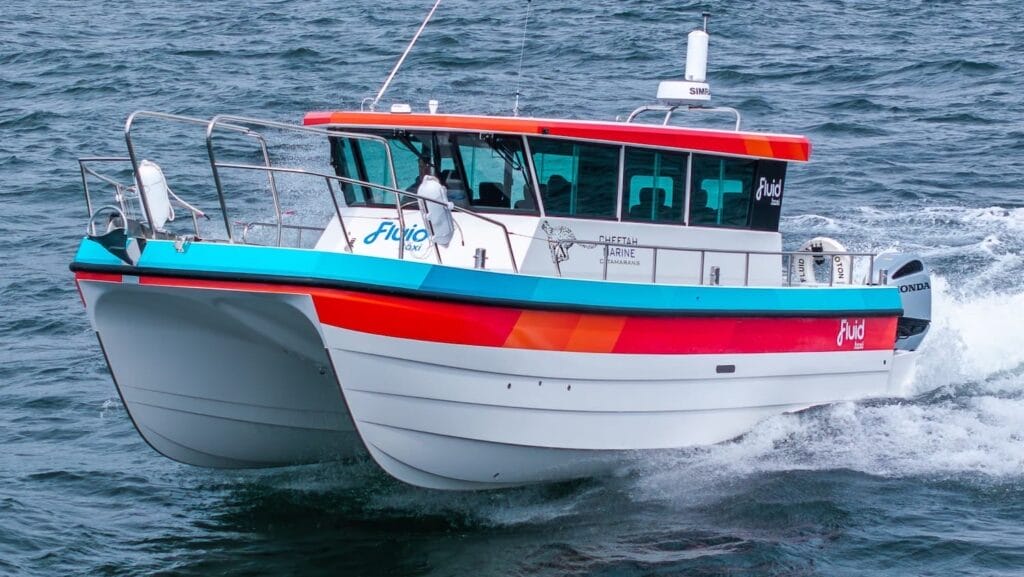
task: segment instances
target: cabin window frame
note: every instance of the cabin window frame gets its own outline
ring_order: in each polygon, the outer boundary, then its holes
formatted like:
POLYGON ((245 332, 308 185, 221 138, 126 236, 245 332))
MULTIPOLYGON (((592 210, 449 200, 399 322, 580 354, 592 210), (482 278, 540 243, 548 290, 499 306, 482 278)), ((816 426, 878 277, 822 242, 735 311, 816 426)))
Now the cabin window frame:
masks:
MULTIPOLYGON (((620 171, 620 182, 623 190, 619 203, 621 222, 630 223, 679 226, 686 226, 687 222, 689 202, 689 181, 693 152, 685 149, 673 149, 661 147, 629 146, 623 146, 623 153, 620 171), (641 154, 661 155, 661 159, 655 156, 654 164, 657 168, 665 165, 667 160, 682 160, 682 166, 677 179, 673 179, 668 176, 650 175, 654 180, 651 187, 657 189, 657 178, 666 178, 672 180, 672 196, 675 201, 678 194, 678 200, 681 204, 679 214, 667 219, 652 219, 648 217, 633 217, 628 214, 627 199, 627 191, 632 198, 632 179, 638 176, 644 176, 643 173, 627 175, 627 158, 631 150, 641 154), (675 159, 666 159, 667 154, 676 157, 675 159)), ((672 208, 671 204, 667 207, 672 208)))
MULTIPOLYGON (((716 222, 691 224, 688 214, 688 226, 707 228, 734 230, 747 230, 751 231, 760 230, 753 228, 752 222, 753 218, 754 198, 757 177, 762 161, 767 160, 760 157, 733 156, 717 154, 711 154, 704 152, 695 152, 691 154, 691 159, 698 155, 718 162, 719 183, 725 182, 726 167, 725 163, 732 161, 750 163, 749 187, 746 191, 744 219, 744 224, 728 224, 723 221, 726 215, 725 197, 726 193, 722 190, 717 191, 719 204, 717 209, 716 222)), ((691 161, 688 178, 692 190, 695 177, 691 161)), ((692 199, 688 197, 687 207, 691 207, 692 199)))
MULTIPOLYGON (((765 221, 755 203, 755 191, 761 173, 778 174, 784 188, 789 161, 755 156, 714 153, 698 150, 553 136, 543 133, 480 132, 468 130, 409 127, 404 128, 354 127, 338 127, 338 131, 381 136, 393 142, 400 133, 416 134, 420 140, 427 136, 431 142, 423 141, 431 156, 434 171, 440 176, 441 156, 441 141, 448 136, 454 137, 449 155, 445 157, 453 162, 456 173, 466 179, 467 175, 459 139, 474 136, 484 141, 486 136, 504 137, 518 144, 522 155, 524 184, 530 187, 534 208, 516 208, 508 190, 510 207, 491 207, 469 203, 466 207, 475 212, 598 221, 755 231, 760 232, 778 232, 777 214, 765 221), (535 157, 537 152, 530 139, 555 143, 567 147, 580 146, 617 150, 614 209, 602 215, 586 214, 551 214, 542 189, 541 177, 535 157), (627 156, 632 150, 658 154, 686 155, 684 186, 681 191, 683 206, 678 220, 646 220, 629 218, 624 202, 628 193, 627 170, 627 156), (746 195, 745 224, 707 223, 694 223, 692 209, 695 161, 696 155, 724 163, 751 163, 750 189, 746 195)), ((356 171, 355 179, 370 181, 361 140, 331 135, 331 160, 337 174, 341 172, 337 164, 339 154, 353 157, 351 164, 344 158, 340 159, 356 171)), ((394 203, 372 203, 372 189, 367 196, 367 188, 351 184, 352 196, 360 200, 353 205, 348 194, 344 194, 346 206, 369 208, 394 208, 394 203)), ((580 153, 574 152, 571 156, 573 178, 578 181, 580 153)), ((569 201, 573 207, 579 197, 579 182, 573 182, 569 201)), ((720 205, 717 212, 725 211, 720 205)), ((393 180, 397 174, 387 177, 393 180)))
POLYGON ((546 208, 543 202, 536 168, 534 164, 532 150, 527 135, 521 133, 520 137, 522 141, 524 152, 529 169, 529 175, 532 180, 535 205, 540 218, 546 218, 546 208))
POLYGON ((625 169, 626 145, 619 146, 619 164, 618 168, 619 176, 617 185, 616 204, 616 219, 619 223, 623 221, 623 209, 625 169))
MULTIPOLYGON (((409 128, 350 127, 337 127, 340 132, 377 136, 387 140, 394 156, 398 150, 413 152, 399 142, 401 134, 414 135, 424 146, 419 156, 429 155, 432 175, 440 177, 442 159, 449 159, 453 165, 452 171, 468 184, 468 170, 461 150, 465 145, 459 141, 464 138, 485 141, 488 136, 503 138, 519 145, 519 152, 522 156, 522 184, 529 187, 529 197, 533 202, 533 208, 515 208, 511 191, 504 191, 509 198, 509 208, 473 204, 471 195, 464 207, 475 212, 531 216, 544 216, 539 192, 538 183, 526 135, 516 133, 484 132, 413 127, 409 128), (442 158, 442 139, 450 149, 449 155, 442 158)), ((359 140, 340 135, 329 135, 330 161, 336 175, 396 188, 403 188, 396 182, 397 174, 388 176, 389 183, 370 181, 365 155, 359 140), (338 155, 351 151, 356 175, 343 174, 338 160, 346 163, 345 173, 349 164, 346 158, 339 159, 338 155)), ((394 208, 395 202, 374 202, 372 188, 351 184, 354 194, 344 196, 346 208, 394 208)), ((417 208, 410 198, 404 198, 401 203, 406 210, 417 208)), ((527 194, 523 194, 523 200, 527 199, 527 194)), ((392 194, 383 191, 379 194, 392 194)), ((396 158, 396 174, 398 162, 396 158)))
MULTIPOLYGON (((514 133, 490 132, 477 132, 461 130, 448 130, 446 131, 434 131, 435 137, 439 135, 449 135, 449 140, 448 144, 451 148, 451 157, 455 163, 456 168, 466 185, 468 194, 466 207, 474 212, 531 216, 542 216, 540 200, 529 152, 529 148, 524 135, 514 133), (476 183, 476 195, 480 194, 479 187, 480 183, 489 181, 471 182, 466 162, 462 148, 471 146, 460 143, 461 138, 474 138, 485 143, 493 153, 494 147, 487 143, 488 138, 504 138, 510 141, 517 141, 520 146, 519 151, 522 155, 522 170, 523 184, 529 187, 533 204, 533 208, 515 208, 512 190, 502 191, 509 199, 509 208, 474 204, 472 200, 471 185, 476 183)), ((506 160, 504 170, 508 172, 509 166, 506 160)), ((523 200, 527 199, 524 193, 523 200)))
POLYGON ((690 213, 692 186, 692 172, 694 152, 688 150, 687 157, 687 161, 685 187, 685 191, 683 221, 684 225, 688 227, 691 226, 690 219, 690 213))
MULTIPOLYGON (((536 188, 543 217, 612 222, 621 222, 621 217, 619 203, 621 196, 622 182, 621 160, 625 144, 619 143, 560 137, 541 133, 524 135, 530 155, 531 164, 534 168, 536 181, 536 188), (530 139, 556 143, 572 146, 581 146, 614 150, 618 161, 615 167, 614 188, 615 192, 608 200, 615 203, 611 210, 604 215, 583 214, 550 214, 549 206, 544 203, 546 193, 540 189, 542 185, 540 175, 536 168, 536 152, 534 147, 530 145, 530 139)), ((570 182, 570 206, 575 206, 578 195, 579 185, 577 176, 580 154, 571 154, 572 169, 574 180, 570 182)))

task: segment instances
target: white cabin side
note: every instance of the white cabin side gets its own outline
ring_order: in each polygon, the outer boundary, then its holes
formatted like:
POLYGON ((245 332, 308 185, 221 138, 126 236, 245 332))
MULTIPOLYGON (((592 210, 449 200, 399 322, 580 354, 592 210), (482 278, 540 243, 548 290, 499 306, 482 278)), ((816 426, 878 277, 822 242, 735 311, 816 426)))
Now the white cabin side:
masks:
POLYGON ((783 261, 781 253, 782 244, 778 226, 787 163, 772 159, 531 135, 432 129, 337 126, 340 135, 331 138, 331 162, 339 178, 415 192, 427 173, 442 181, 453 204, 484 217, 455 210, 456 231, 450 245, 434 246, 415 199, 404 198, 403 223, 398 222, 395 195, 383 189, 345 182, 339 200, 347 241, 335 216, 317 244, 316 250, 343 251, 398 259, 400 237, 404 257, 459 267, 481 266, 496 270, 514 270, 527 274, 635 282, 776 286, 784 284, 783 261), (380 142, 346 136, 354 134, 371 135, 380 142))

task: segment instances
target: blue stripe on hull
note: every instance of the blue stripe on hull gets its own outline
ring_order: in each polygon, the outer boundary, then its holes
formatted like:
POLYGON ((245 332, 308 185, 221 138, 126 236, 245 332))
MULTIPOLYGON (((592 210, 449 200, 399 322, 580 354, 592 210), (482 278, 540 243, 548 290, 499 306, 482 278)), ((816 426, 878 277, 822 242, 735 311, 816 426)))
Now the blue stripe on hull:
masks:
POLYGON ((433 264, 343 253, 332 253, 298 249, 215 243, 194 243, 184 252, 176 252, 172 241, 148 241, 138 266, 132 269, 95 242, 84 238, 72 266, 78 268, 118 269, 125 274, 148 274, 182 276, 193 274, 197 276, 285 282, 342 283, 389 291, 415 292, 485 301, 512 302, 548 307, 568 306, 600 309, 650 311, 657 313, 687 312, 729 314, 788 314, 801 313, 824 314, 856 311, 865 314, 895 314, 903 310, 899 293, 895 287, 734 287, 658 285, 544 277, 443 266, 433 264))

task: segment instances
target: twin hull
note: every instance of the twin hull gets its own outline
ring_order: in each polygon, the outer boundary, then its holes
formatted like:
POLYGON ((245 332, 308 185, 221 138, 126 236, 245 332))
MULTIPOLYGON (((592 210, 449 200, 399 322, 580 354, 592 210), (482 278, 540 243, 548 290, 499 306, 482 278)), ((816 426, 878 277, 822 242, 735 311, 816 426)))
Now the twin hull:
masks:
MULTIPOLYGON (((210 467, 264 467, 369 455, 388 473, 409 484, 442 489, 475 489, 575 478, 608 470, 636 450, 673 448, 721 442, 738 436, 766 417, 819 404, 887 394, 909 368, 909 355, 892 351, 898 312, 871 309, 858 315, 646 314, 557 310, 387 293, 358 288, 206 279, 196 270, 154 274, 144 266, 118 273, 119 264, 85 265, 79 257, 74 268, 82 296, 123 402, 141 435, 159 452, 181 462, 210 467)), ((462 270, 463 274, 510 276, 462 270)))

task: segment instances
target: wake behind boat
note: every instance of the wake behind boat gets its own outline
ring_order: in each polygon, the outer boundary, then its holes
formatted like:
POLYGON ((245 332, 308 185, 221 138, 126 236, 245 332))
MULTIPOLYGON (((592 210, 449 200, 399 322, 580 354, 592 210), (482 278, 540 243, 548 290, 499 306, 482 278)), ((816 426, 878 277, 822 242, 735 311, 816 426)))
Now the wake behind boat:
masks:
POLYGON ((149 112, 135 112, 126 123, 127 157, 80 160, 90 222, 71 267, 121 398, 141 435, 159 452, 181 462, 214 467, 275 466, 368 455, 388 473, 409 484, 445 489, 478 489, 568 479, 603 472, 633 452, 717 443, 736 437, 765 417, 825 403, 891 394, 908 378, 930 319, 930 272, 913 255, 852 253, 830 238, 810 239, 799 251, 784 251, 779 225, 788 163, 809 161, 810 145, 805 137, 742 131, 737 111, 711 107, 706 79, 707 25, 689 36, 686 78, 660 84, 657 102, 614 122, 440 114, 434 101, 420 114, 399 103, 386 112, 372 110, 310 112, 301 126, 224 115, 207 120, 149 112), (215 204, 177 195, 160 165, 139 157, 132 136, 142 120, 194 126, 204 131, 215 204), (328 153, 317 168, 271 163, 274 134, 317 139, 328 153), (280 182, 298 178, 320 222, 296 224, 280 182), (735 114, 733 130, 693 129, 670 124, 681 112, 735 114), (231 174, 260 174, 264 182, 236 195, 226 184, 231 174), (90 185, 98 180, 114 190, 114 203, 96 207, 90 185), (130 182, 96 167, 129 166, 130 182), (190 215, 189 225, 174 219, 176 210, 190 215))

